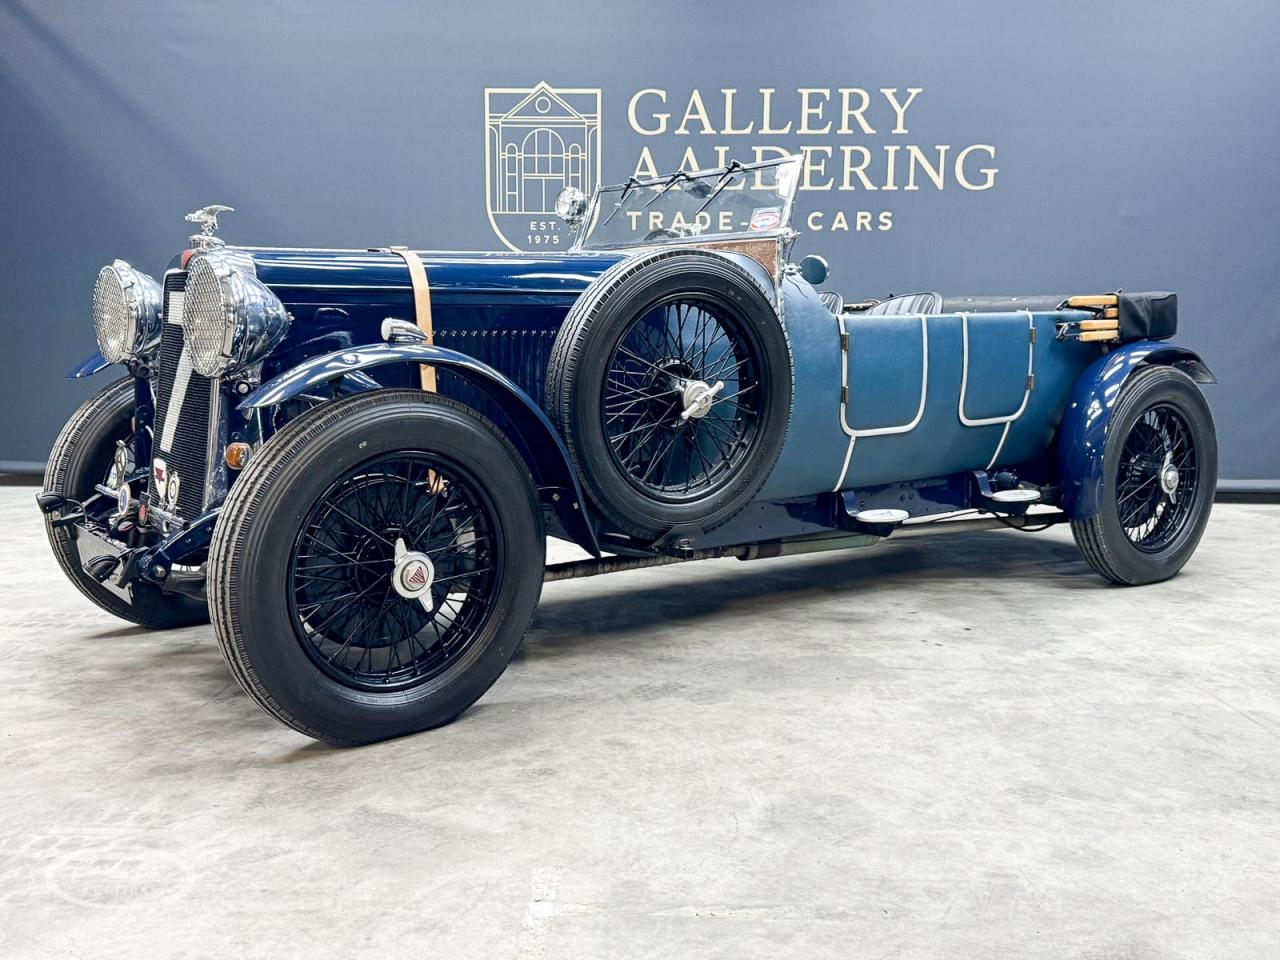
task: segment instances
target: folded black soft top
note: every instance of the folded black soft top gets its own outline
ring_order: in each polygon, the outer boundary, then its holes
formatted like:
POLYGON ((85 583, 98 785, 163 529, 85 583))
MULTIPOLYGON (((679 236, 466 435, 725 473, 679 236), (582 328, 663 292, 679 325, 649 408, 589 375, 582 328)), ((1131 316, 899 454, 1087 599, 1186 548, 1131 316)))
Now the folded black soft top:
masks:
POLYGON ((1169 292, 1125 293, 1120 291, 1118 299, 1119 333, 1121 341, 1144 339, 1162 340, 1174 336, 1177 328, 1177 294, 1169 292))

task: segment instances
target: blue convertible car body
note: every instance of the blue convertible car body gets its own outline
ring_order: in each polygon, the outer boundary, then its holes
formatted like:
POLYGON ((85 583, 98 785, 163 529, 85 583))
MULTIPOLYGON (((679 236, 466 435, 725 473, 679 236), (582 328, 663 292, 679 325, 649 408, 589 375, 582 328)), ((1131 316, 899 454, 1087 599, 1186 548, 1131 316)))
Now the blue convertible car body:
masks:
MULTIPOLYGON (((222 577, 210 548, 228 510, 237 517, 226 555, 249 548, 251 516, 268 508, 238 489, 288 465, 259 466, 328 412, 419 392, 454 402, 514 451, 550 532, 573 541, 597 560, 546 568, 545 580, 709 556, 755 557, 876 542, 888 536, 966 526, 952 515, 975 512, 983 525, 1072 522, 1089 562, 1117 582, 1145 582, 1176 570, 1193 549, 1211 500, 1215 462, 1196 410, 1183 409, 1177 390, 1213 379, 1197 354, 1171 342, 1177 299, 1165 294, 952 298, 926 293, 849 303, 826 287, 826 265, 816 257, 791 265, 789 218, 797 168, 793 159, 605 187, 589 202, 567 190, 561 212, 579 231, 574 249, 558 255, 226 247, 212 235, 218 209, 197 213, 207 227, 157 284, 118 261, 99 278, 94 314, 104 350, 72 375, 87 376, 115 361, 128 368, 130 429, 91 484, 52 460, 43 505, 72 580, 115 613, 158 623, 180 597, 188 616, 207 600, 235 605, 235 572, 222 577), (1147 370, 1179 378, 1137 407, 1124 406, 1147 370), (1117 529, 1135 550, 1132 564, 1117 552, 1117 529), (1128 513, 1124 496, 1139 497, 1145 513, 1128 513)), ((387 597, 434 615, 449 601, 425 531, 415 549, 408 521, 386 528, 379 512, 392 497, 440 495, 448 457, 411 480, 412 467, 362 467, 382 483, 365 501, 333 499, 343 531, 321 535, 333 565, 385 563, 395 582, 387 597)), ((351 719, 338 709, 310 718, 281 691, 253 686, 263 667, 231 614, 212 612, 230 664, 253 695, 276 716, 313 735, 347 743, 434 725, 463 701, 404 720, 351 719)), ((340 594, 308 594, 299 589, 292 629, 304 648, 340 594)), ((313 657, 329 682, 378 694, 362 663, 345 673, 313 657)), ((301 544, 308 530, 339 530, 302 504, 282 535, 301 544)), ((384 605, 377 650, 389 648, 405 612, 384 605)), ((452 538, 481 541, 482 503, 474 521, 451 521, 452 538)), ((457 578, 479 577, 484 558, 477 547, 457 578)), ((300 545, 282 564, 306 564, 300 545)), ((358 578, 341 589, 370 589, 358 578)))

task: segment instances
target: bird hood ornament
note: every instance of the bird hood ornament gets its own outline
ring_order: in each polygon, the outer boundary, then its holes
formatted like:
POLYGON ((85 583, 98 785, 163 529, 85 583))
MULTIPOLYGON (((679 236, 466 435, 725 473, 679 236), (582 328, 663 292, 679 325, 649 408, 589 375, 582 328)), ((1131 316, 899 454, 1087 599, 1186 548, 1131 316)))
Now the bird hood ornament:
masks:
POLYGON ((199 248, 205 248, 220 245, 224 242, 216 236, 219 215, 228 212, 233 212, 234 208, 226 205, 212 204, 199 209, 185 215, 185 221, 199 223, 201 232, 190 239, 199 248))

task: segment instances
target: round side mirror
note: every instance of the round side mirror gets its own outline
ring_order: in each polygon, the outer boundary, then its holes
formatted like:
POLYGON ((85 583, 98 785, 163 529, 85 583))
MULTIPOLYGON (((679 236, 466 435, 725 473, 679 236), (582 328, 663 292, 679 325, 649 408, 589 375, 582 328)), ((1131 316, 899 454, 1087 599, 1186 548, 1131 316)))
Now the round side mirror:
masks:
POLYGON ((816 286, 824 282, 829 276, 829 264, 823 257, 811 254, 804 257, 798 265, 800 274, 811 285, 816 286))
POLYGON ((584 193, 576 187, 567 187, 558 194, 555 202, 554 209, 557 216, 571 226, 576 226, 582 219, 586 211, 587 199, 584 193))

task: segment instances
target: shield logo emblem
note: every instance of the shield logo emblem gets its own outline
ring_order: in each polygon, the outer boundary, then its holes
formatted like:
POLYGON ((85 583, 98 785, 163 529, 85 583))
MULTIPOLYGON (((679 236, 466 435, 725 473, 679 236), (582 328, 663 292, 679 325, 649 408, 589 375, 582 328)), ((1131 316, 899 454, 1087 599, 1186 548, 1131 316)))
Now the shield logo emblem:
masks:
POLYGON ((486 209, 491 225, 501 241, 512 251, 565 250, 572 240, 568 227, 555 216, 553 203, 562 189, 573 186, 590 195, 599 183, 601 90, 584 88, 554 89, 544 81, 531 88, 485 88, 486 130, 486 209))
POLYGON ((168 505, 168 484, 169 480, 167 464, 164 460, 157 457, 153 461, 153 488, 158 502, 162 505, 168 505))

